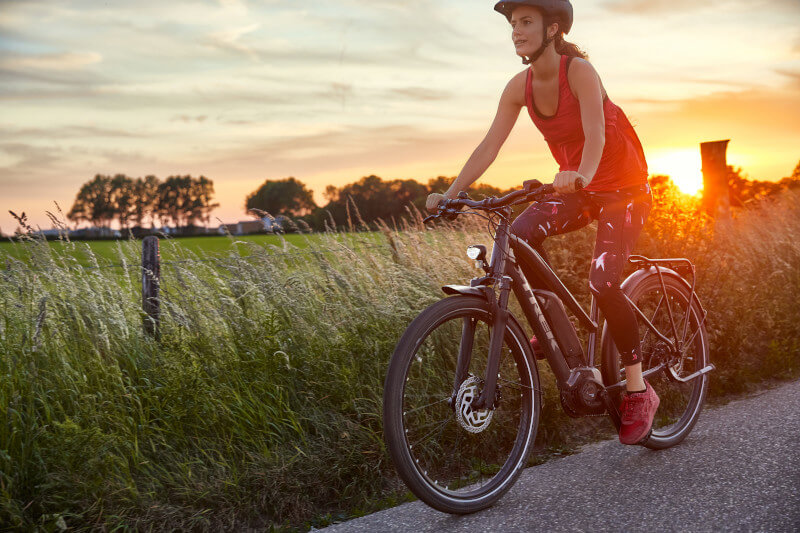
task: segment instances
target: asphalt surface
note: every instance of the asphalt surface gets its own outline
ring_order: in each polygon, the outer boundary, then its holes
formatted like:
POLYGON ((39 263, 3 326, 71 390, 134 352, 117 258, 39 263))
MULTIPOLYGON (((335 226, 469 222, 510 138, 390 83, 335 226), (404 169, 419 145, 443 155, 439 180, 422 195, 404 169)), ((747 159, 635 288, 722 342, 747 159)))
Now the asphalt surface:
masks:
POLYGON ((691 434, 680 445, 656 452, 639 446, 623 446, 613 439, 583 447, 579 453, 526 469, 514 487, 492 508, 467 516, 452 516, 438 512, 417 501, 329 527, 324 530, 331 533, 401 531, 405 532, 546 531, 800 531, 800 381, 796 381, 714 408, 706 407, 691 434))

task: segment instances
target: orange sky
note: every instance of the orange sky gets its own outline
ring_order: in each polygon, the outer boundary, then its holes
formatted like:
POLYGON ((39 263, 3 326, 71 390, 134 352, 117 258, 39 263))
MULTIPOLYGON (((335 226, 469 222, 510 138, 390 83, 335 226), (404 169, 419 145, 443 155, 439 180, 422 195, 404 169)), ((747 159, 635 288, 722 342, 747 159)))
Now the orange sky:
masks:
MULTIPOLYGON (((245 196, 266 180, 295 176, 320 195, 327 184, 343 185, 373 173, 385 178, 427 178, 457 173, 490 124, 501 91, 510 77, 523 68, 513 51, 507 22, 491 10, 492 3, 449 0, 336 0, 311 8, 286 0, 263 3, 235 0, 199 3, 142 1, 126 5, 88 0, 50 2, 5 0, 0 11, 0 232, 9 233, 16 227, 7 210, 26 211, 34 223, 48 228, 45 212, 56 200, 67 211, 80 185, 97 173, 142 175, 203 174, 214 180, 220 207, 214 215, 227 222, 247 218, 242 209, 245 196)), ((609 94, 629 115, 644 145, 652 173, 667 173, 688 187, 699 177, 699 142, 731 138, 727 159, 755 179, 777 180, 790 174, 800 158, 800 5, 796 0, 713 0, 705 3, 683 0, 600 0, 575 3, 575 26, 569 37, 587 50, 609 94)), ((505 188, 533 176, 547 182, 556 169, 544 142, 523 111, 512 135, 482 181, 505 188)))

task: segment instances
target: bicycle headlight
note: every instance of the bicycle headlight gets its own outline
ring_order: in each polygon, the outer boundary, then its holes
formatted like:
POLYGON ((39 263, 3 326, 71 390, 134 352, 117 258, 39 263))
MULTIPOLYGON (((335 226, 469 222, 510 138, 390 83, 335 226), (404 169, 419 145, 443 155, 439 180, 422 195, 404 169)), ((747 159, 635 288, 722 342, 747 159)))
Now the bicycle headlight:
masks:
POLYGON ((467 248, 467 256, 471 259, 479 261, 485 261, 487 250, 484 245, 472 245, 467 248))

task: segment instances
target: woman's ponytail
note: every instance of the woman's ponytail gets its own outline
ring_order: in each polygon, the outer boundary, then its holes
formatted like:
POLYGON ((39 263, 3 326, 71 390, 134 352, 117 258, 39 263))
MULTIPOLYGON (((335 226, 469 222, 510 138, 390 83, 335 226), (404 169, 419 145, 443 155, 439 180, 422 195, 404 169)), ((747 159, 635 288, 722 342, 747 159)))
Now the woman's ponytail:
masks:
POLYGON ((560 55, 578 57, 588 61, 588 55, 576 45, 564 40, 563 33, 560 32, 555 35, 554 45, 556 52, 560 55))
POLYGON ((588 55, 576 45, 565 40, 563 32, 561 31, 562 21, 557 18, 548 18, 546 13, 540 9, 542 15, 543 35, 547 37, 547 27, 551 24, 558 23, 559 29, 553 37, 546 38, 539 49, 530 57, 522 57, 522 63, 528 65, 537 60, 549 45, 551 39, 555 50, 559 55, 578 57, 588 61, 588 55))

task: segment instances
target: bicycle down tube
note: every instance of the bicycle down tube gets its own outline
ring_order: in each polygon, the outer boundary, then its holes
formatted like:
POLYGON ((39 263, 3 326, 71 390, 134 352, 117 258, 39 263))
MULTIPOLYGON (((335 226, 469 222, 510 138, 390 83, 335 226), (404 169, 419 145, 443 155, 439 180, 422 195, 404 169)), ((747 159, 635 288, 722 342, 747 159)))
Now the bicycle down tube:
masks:
MULTIPOLYGON (((496 280, 499 293, 490 341, 490 351, 484 378, 484 388, 479 398, 475 401, 474 408, 478 409, 490 407, 494 402, 502 336, 508 319, 508 305, 509 291, 513 291, 528 321, 538 338, 546 340, 543 344, 546 357, 557 379, 559 389, 568 388, 567 382, 570 376, 570 370, 565 357, 527 280, 516 261, 516 257, 510 246, 512 242, 521 249, 524 245, 531 253, 530 263, 534 264, 552 280, 551 286, 563 295, 564 300, 571 301, 584 318, 591 331, 596 331, 597 326, 583 310, 575 299, 540 256, 531 248, 509 232, 509 224, 504 218, 497 227, 494 245, 490 262, 491 268, 490 276, 496 280)), ((463 347, 460 351, 458 368, 466 367, 469 362, 460 360, 467 356, 463 347)), ((465 330, 469 329, 465 323, 465 330)))

